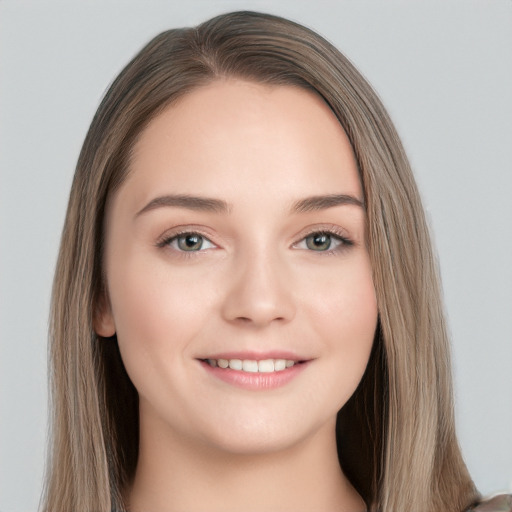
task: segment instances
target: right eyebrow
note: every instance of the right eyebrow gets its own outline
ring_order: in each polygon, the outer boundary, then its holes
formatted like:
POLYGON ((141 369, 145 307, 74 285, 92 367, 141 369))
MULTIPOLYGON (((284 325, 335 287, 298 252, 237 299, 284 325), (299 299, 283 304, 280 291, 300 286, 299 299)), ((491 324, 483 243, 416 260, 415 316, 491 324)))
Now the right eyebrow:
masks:
POLYGON ((217 213, 225 213, 229 212, 231 208, 229 204, 222 200, 207 197, 178 194, 174 195, 172 194, 157 197, 153 199, 137 212, 135 218, 149 211, 163 207, 173 207, 184 208, 196 211, 203 211, 217 213))

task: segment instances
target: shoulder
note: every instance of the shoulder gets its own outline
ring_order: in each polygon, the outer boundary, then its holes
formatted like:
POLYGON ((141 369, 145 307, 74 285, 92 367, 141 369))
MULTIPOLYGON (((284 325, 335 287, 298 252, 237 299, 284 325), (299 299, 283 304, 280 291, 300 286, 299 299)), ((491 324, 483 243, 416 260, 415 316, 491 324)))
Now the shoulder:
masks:
POLYGON ((501 494, 488 499, 482 500, 477 504, 466 511, 467 512, 512 512, 512 494, 501 494))

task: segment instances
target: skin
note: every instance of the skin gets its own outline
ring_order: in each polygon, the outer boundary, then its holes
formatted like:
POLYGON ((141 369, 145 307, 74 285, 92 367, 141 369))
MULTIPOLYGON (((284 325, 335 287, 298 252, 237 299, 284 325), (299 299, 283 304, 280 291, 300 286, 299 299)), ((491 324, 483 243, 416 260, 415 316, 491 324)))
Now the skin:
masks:
POLYGON ((362 190, 353 153, 342 127, 322 99, 310 92, 289 86, 267 86, 229 79, 198 88, 152 120, 136 143, 128 177, 110 203, 107 214, 105 263, 107 295, 94 326, 101 336, 117 335, 123 361, 140 397, 140 450, 135 480, 126 493, 131 512, 210 511, 362 511, 366 507, 339 467, 334 430, 337 412, 354 392, 367 365, 377 322, 377 308, 369 258, 365 244, 365 209, 357 204, 342 204, 305 211, 292 210, 295 202, 314 196, 346 194, 362 202, 362 190), (221 352, 250 351, 256 354, 274 350, 286 351, 307 362, 302 371, 284 385, 273 389, 243 389, 214 377, 200 360, 221 352), (155 198, 169 194, 190 195, 218 199, 228 204, 226 211, 210 211, 151 203, 155 198), (184 252, 182 232, 200 234, 198 250, 184 252), (314 245, 314 233, 334 232, 324 245, 314 245))

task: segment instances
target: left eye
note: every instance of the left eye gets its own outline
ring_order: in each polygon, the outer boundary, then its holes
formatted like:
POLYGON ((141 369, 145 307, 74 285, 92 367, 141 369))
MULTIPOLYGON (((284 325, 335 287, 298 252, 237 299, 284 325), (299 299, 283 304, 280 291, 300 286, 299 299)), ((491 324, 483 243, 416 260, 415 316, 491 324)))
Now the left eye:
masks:
POLYGON ((205 237, 197 233, 185 233, 175 236, 167 241, 166 245, 170 246, 177 250, 185 252, 195 252, 215 247, 213 243, 205 237))
POLYGON ((295 247, 302 249, 307 249, 319 252, 323 252, 335 249, 346 242, 342 238, 338 236, 328 232, 315 232, 307 236, 298 243, 295 247))

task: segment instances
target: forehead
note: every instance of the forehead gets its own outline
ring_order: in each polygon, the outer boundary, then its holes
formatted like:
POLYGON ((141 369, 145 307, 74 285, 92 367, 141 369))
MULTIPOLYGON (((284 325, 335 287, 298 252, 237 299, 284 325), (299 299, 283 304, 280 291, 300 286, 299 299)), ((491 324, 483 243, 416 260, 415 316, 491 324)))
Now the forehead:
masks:
POLYGON ((215 82, 201 87, 186 95, 153 119, 138 139, 132 154, 128 184, 142 202, 157 192, 178 192, 184 194, 202 193, 234 200, 244 192, 254 193, 260 188, 280 190, 299 196, 330 193, 350 193, 360 196, 360 184, 352 149, 345 132, 327 104, 315 93, 293 86, 272 86, 231 79, 215 82))

